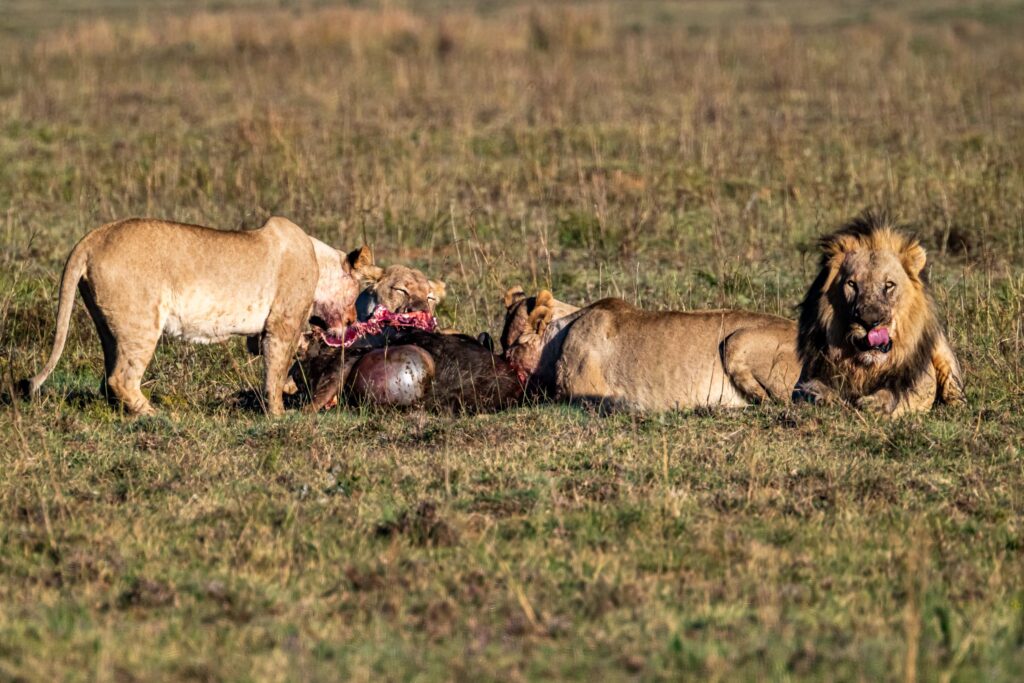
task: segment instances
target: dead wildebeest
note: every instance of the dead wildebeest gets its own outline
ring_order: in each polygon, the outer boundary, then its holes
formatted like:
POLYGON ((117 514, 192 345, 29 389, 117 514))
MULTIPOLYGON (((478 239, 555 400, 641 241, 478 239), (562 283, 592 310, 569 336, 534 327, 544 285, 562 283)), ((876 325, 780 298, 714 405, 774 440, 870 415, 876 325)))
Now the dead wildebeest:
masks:
POLYGON ((342 349, 325 346, 314 339, 294 376, 298 385, 307 387, 310 398, 309 409, 314 411, 334 405, 339 395, 347 402, 404 407, 422 407, 433 411, 476 413, 496 411, 518 403, 523 393, 523 383, 514 368, 500 356, 493 353, 489 336, 484 334, 477 338, 462 334, 439 333, 431 329, 388 326, 382 331, 342 349))

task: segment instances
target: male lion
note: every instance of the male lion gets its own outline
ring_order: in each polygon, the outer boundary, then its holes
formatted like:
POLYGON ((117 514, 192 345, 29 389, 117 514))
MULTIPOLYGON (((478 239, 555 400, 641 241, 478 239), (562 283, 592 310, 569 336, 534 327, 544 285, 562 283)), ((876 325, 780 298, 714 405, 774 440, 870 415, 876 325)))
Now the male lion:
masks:
POLYGON ((313 238, 288 219, 272 217, 258 230, 232 232, 150 219, 129 219, 107 224, 86 234, 70 252, 60 285, 55 338, 50 357, 41 372, 21 385, 28 394, 35 394, 57 364, 66 341, 77 286, 100 336, 104 354, 106 386, 132 414, 153 414, 155 410, 140 390, 141 380, 161 336, 166 334, 197 342, 217 342, 234 335, 258 335, 265 360, 265 387, 270 415, 283 413, 282 387, 303 326, 311 316, 323 326, 328 339, 341 339, 353 317, 358 283, 342 253, 313 238))
POLYGON ((607 298, 580 309, 554 299, 548 290, 528 298, 518 286, 505 293, 506 317, 501 341, 506 357, 527 381, 528 389, 559 399, 594 402, 605 408, 654 411, 712 406, 743 406, 767 400, 789 400, 799 372, 795 346, 797 329, 792 321, 766 314, 729 310, 682 312, 656 312, 640 310, 620 299, 607 298))
POLYGON ((797 347, 803 366, 795 397, 825 402, 840 400, 873 411, 894 415, 929 409, 936 400, 952 404, 965 402, 961 369, 936 315, 933 301, 926 291, 923 275, 927 255, 917 240, 895 229, 887 214, 867 211, 834 233, 821 239, 821 269, 802 302, 797 347))

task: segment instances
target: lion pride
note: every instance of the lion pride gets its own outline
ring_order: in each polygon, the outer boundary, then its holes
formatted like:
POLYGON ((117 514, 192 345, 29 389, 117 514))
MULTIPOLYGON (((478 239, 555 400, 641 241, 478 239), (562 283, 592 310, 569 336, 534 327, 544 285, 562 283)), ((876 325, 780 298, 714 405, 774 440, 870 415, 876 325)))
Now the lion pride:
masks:
POLYGON ((961 369, 936 314, 934 302, 926 290, 923 274, 927 254, 916 239, 894 228, 887 214, 867 211, 821 241, 820 271, 802 300, 798 331, 798 350, 803 367, 796 395, 817 402, 843 401, 868 410, 892 415, 927 410, 938 400, 947 404, 965 402, 961 369))

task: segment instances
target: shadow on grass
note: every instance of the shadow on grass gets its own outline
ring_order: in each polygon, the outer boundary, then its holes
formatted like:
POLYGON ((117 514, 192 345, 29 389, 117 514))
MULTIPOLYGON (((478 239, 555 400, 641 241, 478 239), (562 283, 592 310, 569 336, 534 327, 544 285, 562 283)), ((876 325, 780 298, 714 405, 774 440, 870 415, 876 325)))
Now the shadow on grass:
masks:
MULTIPOLYGON (((98 391, 81 389, 72 389, 62 394, 63 403, 78 409, 83 409, 97 402, 106 402, 110 405, 116 405, 116 402, 111 402, 105 394, 98 391)), ((26 387, 20 383, 13 390, 9 389, 0 393, 0 406, 12 406, 16 401, 27 404, 39 400, 42 396, 32 397, 26 387)))
MULTIPOLYGON (((224 406, 255 414, 266 414, 266 402, 262 392, 255 389, 244 389, 235 392, 227 397, 223 402, 210 403, 209 407, 218 408, 224 406)), ((301 392, 291 395, 284 395, 285 410, 298 410, 309 404, 309 399, 301 392)))

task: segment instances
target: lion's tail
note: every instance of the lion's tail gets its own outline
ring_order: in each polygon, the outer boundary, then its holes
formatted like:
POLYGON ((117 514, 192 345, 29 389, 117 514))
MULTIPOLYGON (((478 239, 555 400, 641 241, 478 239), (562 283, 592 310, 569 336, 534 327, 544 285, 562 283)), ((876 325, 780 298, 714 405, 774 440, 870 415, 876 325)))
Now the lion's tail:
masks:
POLYGON ((55 368, 62 354, 67 338, 77 286, 86 271, 88 251, 82 240, 72 251, 67 260, 62 276, 59 292, 55 337, 50 355, 43 369, 33 377, 20 383, 21 391, 30 397, 37 394, 40 387, 55 368))

